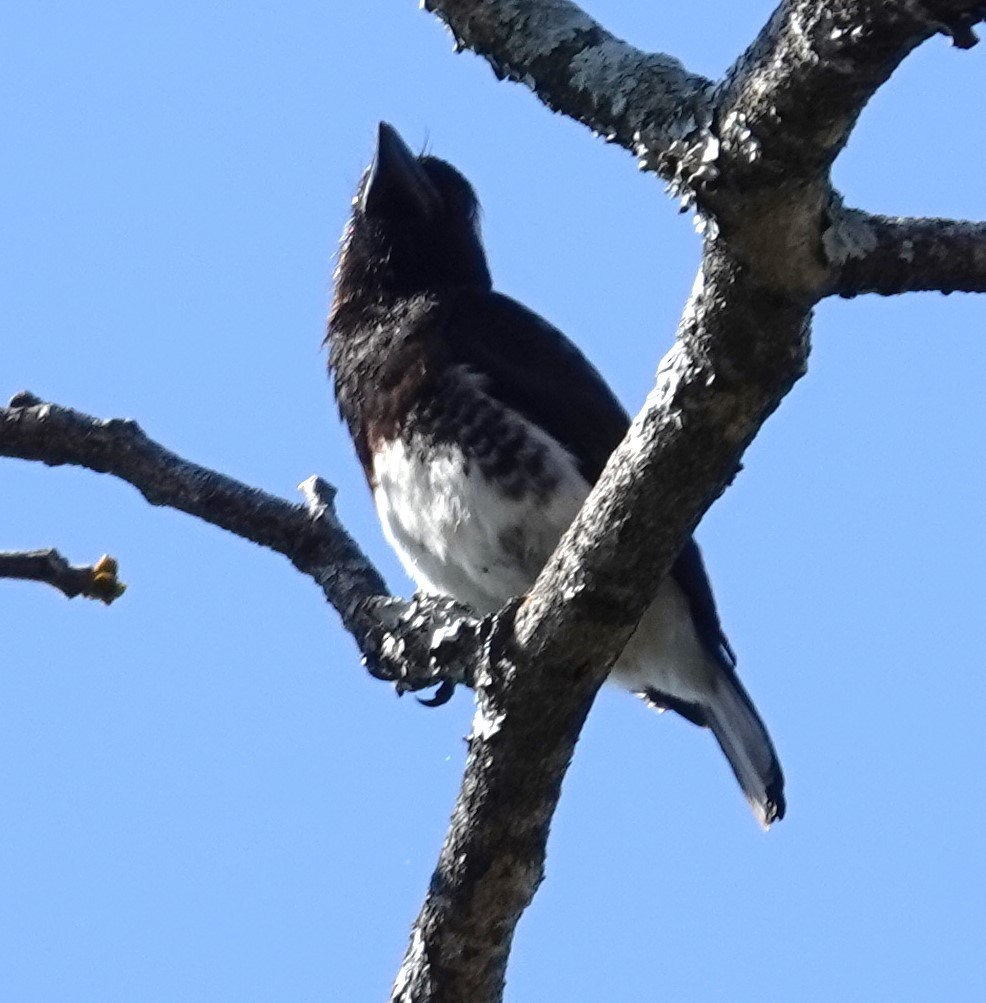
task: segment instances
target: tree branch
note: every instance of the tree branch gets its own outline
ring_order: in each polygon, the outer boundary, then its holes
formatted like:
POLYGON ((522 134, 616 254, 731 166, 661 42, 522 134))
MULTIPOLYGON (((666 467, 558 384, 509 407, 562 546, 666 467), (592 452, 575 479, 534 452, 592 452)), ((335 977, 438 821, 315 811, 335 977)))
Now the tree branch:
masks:
MULTIPOLYGON (((721 88, 713 115, 695 118, 690 131, 657 133, 647 166, 695 192, 716 220, 708 229, 702 268, 679 329, 677 343, 660 366, 657 385, 525 602, 496 618, 486 665, 477 675, 477 708, 463 783, 440 859, 394 987, 393 1001, 500 1000, 513 930, 542 878, 548 829, 580 729, 598 687, 675 558, 684 537, 735 474, 744 449, 806 367, 811 306, 830 291, 833 267, 823 252, 822 235, 834 197, 827 171, 869 96, 913 47, 941 27, 926 11, 979 10, 975 4, 785 3, 721 88), (776 109, 794 118, 792 142, 776 109), (815 64, 830 58, 837 63, 832 74, 815 64)), ((604 98, 570 92, 573 54, 606 40, 598 27, 568 3, 428 1, 463 43, 486 57, 500 74, 526 81, 545 102, 627 145, 604 98)), ((627 106, 620 106, 622 121, 646 122, 650 109, 635 105, 640 93, 615 83, 627 106)), ((681 113, 670 93, 656 116, 665 123, 681 113)), ((639 52, 625 48, 619 57, 640 66, 639 52)), ((616 77, 595 81, 611 97, 616 77)), ((687 84, 676 95, 686 105, 690 99, 687 84)))
POLYGON ((658 170, 669 181, 676 175, 672 151, 697 128, 706 126, 710 116, 708 97, 712 83, 702 76, 688 72, 677 59, 664 54, 644 52, 615 37, 572 2, 560 0, 423 0, 424 9, 434 12, 449 28, 459 49, 467 47, 486 59, 498 77, 527 84, 548 107, 587 125, 605 138, 637 154, 649 151, 652 156, 666 157, 658 170))
POLYGON ((410 602, 391 597, 381 576, 338 521, 333 504, 334 488, 315 477, 301 485, 307 505, 296 505, 181 458, 147 436, 134 421, 121 419, 103 420, 20 393, 0 413, 0 455, 42 462, 51 466, 70 464, 113 475, 135 486, 151 504, 176 508, 285 556, 301 571, 315 580, 359 646, 370 674, 395 683, 399 693, 442 684, 469 683, 483 647, 482 627, 467 608, 445 597, 416 596, 410 602))
POLYGON ((526 83, 547 106, 570 116, 642 157, 642 164, 666 180, 685 204, 696 202, 717 232, 732 243, 733 255, 791 296, 809 305, 830 292, 837 278, 821 239, 834 199, 827 170, 845 143, 863 107, 912 49, 936 33, 944 32, 966 47, 975 39, 971 27, 986 15, 983 0, 921 0, 891 5, 878 0, 785 0, 719 85, 686 71, 670 55, 645 53, 611 35, 570 0, 425 0, 424 6, 446 23, 458 43, 484 57, 498 75, 526 83))
POLYGON ((874 215, 857 210, 843 210, 835 215, 825 237, 827 251, 831 260, 841 263, 834 291, 847 298, 866 293, 890 295, 912 291, 969 292, 986 292, 986 223, 936 218, 911 218, 874 215))
POLYGON ((881 0, 784 0, 756 39, 728 72, 716 100, 721 128, 722 152, 744 176, 745 183, 772 184, 789 176, 789 171, 803 177, 826 170, 844 146, 864 106, 908 54, 921 43, 940 31, 968 40, 972 25, 983 18, 986 7, 981 0, 917 0, 892 4, 881 0))
POLYGON ((670 568, 688 532, 733 477, 745 447, 806 366, 808 311, 761 288, 750 273, 710 245, 673 349, 661 364, 657 385, 525 602, 516 608, 513 632, 505 613, 496 621, 488 651, 489 665, 477 677, 477 708, 463 783, 439 862, 394 988, 393 1001, 499 1000, 514 926, 542 880, 548 830, 580 730, 599 686, 670 568))
POLYGON ((845 145, 865 104, 913 49, 939 31, 967 33, 985 10, 982 0, 917 0, 907 3, 886 3, 881 0, 788 0, 781 4, 750 47, 731 68, 713 96, 713 127, 704 134, 693 134, 691 147, 679 155, 679 182, 691 195, 740 260, 757 269, 766 282, 809 304, 830 292, 838 274, 823 238, 838 198, 831 186, 829 167, 845 145))
POLYGON ((22 579, 46 583, 61 591, 68 598, 79 596, 99 600, 108 605, 123 594, 127 587, 117 578, 118 566, 116 560, 105 554, 93 566, 73 565, 54 548, 27 552, 0 551, 0 578, 22 579))
POLYGON ((307 509, 285 503, 169 454, 129 422, 103 422, 34 401, 0 411, 0 453, 53 463, 77 463, 128 479, 153 503, 174 506, 281 552, 319 583, 372 665, 409 689, 417 685, 416 664, 440 663, 449 644, 456 667, 430 677, 473 682, 478 697, 465 775, 440 859, 393 991, 394 1001, 499 1001, 513 931, 543 875, 547 835, 573 749, 596 691, 675 558, 683 539, 735 474, 741 455, 766 418, 806 369, 811 308, 836 285, 833 275, 845 265, 825 254, 833 197, 827 172, 867 100, 913 47, 945 26, 965 45, 983 5, 959 0, 917 0, 891 5, 872 0, 786 0, 717 92, 668 56, 649 56, 617 40, 566 0, 425 0, 463 44, 483 55, 500 75, 524 81, 547 103, 647 158, 647 166, 695 196, 709 219, 702 268, 679 328, 677 342, 661 364, 655 389, 527 599, 478 624, 455 607, 414 606, 383 598, 384 582, 337 522, 328 488, 311 485, 307 509))

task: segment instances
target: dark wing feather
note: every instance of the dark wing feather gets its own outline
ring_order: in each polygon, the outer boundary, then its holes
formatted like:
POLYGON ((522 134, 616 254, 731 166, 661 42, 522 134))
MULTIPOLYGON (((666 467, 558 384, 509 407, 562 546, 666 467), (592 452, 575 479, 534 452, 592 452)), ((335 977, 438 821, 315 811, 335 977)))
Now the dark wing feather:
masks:
MULTIPOLYGON (((497 293, 462 291, 444 321, 449 325, 447 343, 454 362, 470 367, 485 378, 486 392, 545 430, 572 454, 589 484, 597 481, 608 459, 627 431, 630 422, 624 409, 596 369, 567 337, 525 306, 497 293)), ((736 658, 722 630, 711 587, 698 546, 690 536, 670 572, 688 600, 697 633, 707 650, 727 667, 735 666, 736 658)))
POLYGON ((499 294, 464 290, 457 294, 455 303, 446 319, 448 348, 454 363, 465 365, 483 377, 486 392, 546 431, 571 453, 588 483, 595 483, 609 457, 624 436, 630 423, 627 414, 602 377, 573 343, 545 320, 519 303, 499 294))
POLYGON ((723 631, 709 580, 699 548, 693 537, 688 537, 672 569, 672 575, 685 594, 689 604, 697 634, 706 648, 726 667, 733 669, 736 664, 736 656, 723 631))

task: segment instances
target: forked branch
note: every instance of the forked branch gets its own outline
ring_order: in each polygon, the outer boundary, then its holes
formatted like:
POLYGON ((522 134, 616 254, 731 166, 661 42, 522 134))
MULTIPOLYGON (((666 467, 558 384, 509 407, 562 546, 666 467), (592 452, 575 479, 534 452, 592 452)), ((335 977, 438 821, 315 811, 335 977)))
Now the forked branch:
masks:
POLYGON ((481 648, 479 624, 467 609, 445 598, 422 596, 406 601, 390 596, 382 577, 338 521, 333 504, 334 488, 316 477, 302 484, 306 505, 294 504, 179 457, 146 435, 134 420, 97 418, 20 393, 0 413, 0 455, 39 462, 52 466, 69 464, 112 475, 135 486, 152 505, 170 506, 286 556, 298 569, 315 580, 359 646, 370 674, 395 683, 399 692, 448 683, 470 682, 481 648))

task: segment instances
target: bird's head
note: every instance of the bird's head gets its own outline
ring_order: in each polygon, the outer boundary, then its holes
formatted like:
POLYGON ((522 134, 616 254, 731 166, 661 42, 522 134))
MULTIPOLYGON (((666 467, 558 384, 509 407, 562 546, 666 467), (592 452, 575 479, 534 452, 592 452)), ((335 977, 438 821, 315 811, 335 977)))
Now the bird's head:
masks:
POLYGON ((343 236, 335 278, 333 313, 353 302, 360 304, 419 294, 454 286, 470 286, 490 290, 491 281, 478 227, 479 204, 471 184, 449 163, 428 155, 415 156, 392 126, 380 122, 374 159, 360 180, 343 236))

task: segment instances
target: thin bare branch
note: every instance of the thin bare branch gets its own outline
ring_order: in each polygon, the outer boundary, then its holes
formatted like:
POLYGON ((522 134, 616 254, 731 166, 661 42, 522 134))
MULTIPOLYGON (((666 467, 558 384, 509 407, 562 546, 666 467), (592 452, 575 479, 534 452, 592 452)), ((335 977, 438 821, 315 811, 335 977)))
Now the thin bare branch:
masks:
POLYGON ((0 550, 0 578, 30 580, 48 584, 59 590, 68 598, 79 596, 99 600, 108 606, 123 594, 127 587, 118 579, 118 565, 116 559, 104 554, 94 565, 73 565, 55 549, 44 550, 13 552, 0 550))
POLYGON ((836 214, 826 235, 826 248, 831 260, 841 263, 834 291, 845 298, 867 293, 891 295, 912 291, 967 292, 986 292, 986 223, 936 218, 915 218, 880 216, 854 210, 843 210, 836 214))
POLYGON ((151 504, 178 509, 286 556, 298 569, 315 580, 359 646, 370 674, 395 683, 399 692, 442 684, 469 683, 482 646, 480 625, 466 608, 443 597, 417 596, 409 602, 389 596, 383 579, 338 521, 333 504, 334 488, 315 477, 302 485, 306 506, 294 504, 184 459, 148 437, 133 420, 97 418, 20 393, 0 413, 0 455, 42 462, 51 466, 70 464, 113 475, 135 486, 151 504))

